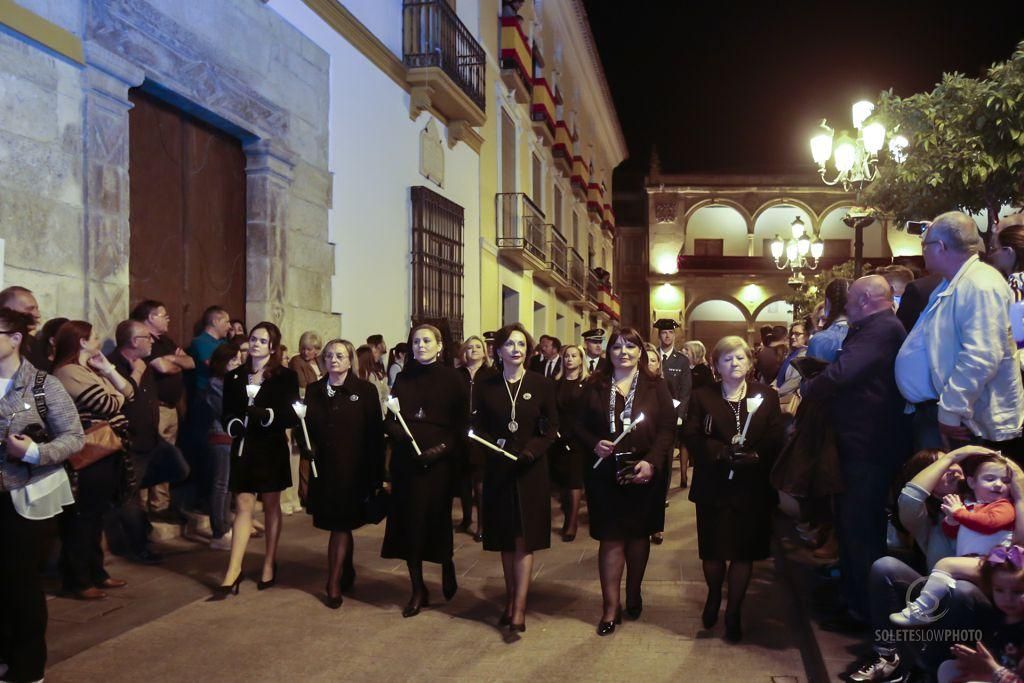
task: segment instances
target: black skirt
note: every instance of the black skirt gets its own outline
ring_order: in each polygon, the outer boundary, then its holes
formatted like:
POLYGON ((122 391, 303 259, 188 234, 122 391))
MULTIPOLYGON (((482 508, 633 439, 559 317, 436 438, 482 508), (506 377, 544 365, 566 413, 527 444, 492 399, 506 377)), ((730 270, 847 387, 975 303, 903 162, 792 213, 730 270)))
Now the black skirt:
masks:
POLYGON ((752 561, 763 560, 770 556, 770 540, 772 531, 773 513, 771 506, 753 515, 750 508, 728 505, 698 504, 696 506, 696 515, 699 557, 703 560, 722 561, 752 561))
POLYGON ((580 489, 584 488, 583 463, 584 459, 582 451, 576 443, 567 444, 562 440, 558 440, 549 453, 550 473, 552 482, 561 488, 570 489, 580 489))
POLYGON ((588 505, 590 536, 597 540, 624 540, 645 538, 664 529, 666 488, 662 472, 657 474, 648 483, 620 485, 616 479, 617 463, 613 458, 609 458, 595 469, 590 469, 586 474, 586 489, 588 505))
POLYGON ((280 492, 292 486, 290 459, 290 451, 285 434, 281 432, 253 437, 245 439, 241 457, 237 455, 237 448, 232 452, 230 467, 229 488, 232 493, 257 493, 280 492))

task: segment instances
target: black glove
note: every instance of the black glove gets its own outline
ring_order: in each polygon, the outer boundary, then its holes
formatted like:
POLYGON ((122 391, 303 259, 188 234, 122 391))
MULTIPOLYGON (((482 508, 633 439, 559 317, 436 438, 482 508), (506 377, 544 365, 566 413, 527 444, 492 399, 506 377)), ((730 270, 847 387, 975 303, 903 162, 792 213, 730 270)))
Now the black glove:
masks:
POLYGON ((447 450, 447 444, 441 443, 425 450, 421 454, 417 456, 417 460, 426 465, 432 464, 442 457, 447 450))
POLYGON ((517 456, 516 464, 520 467, 525 467, 530 465, 536 461, 537 457, 529 450, 522 450, 517 456))
POLYGON ((411 440, 409 436, 398 422, 397 420, 391 420, 389 419, 384 422, 385 431, 388 437, 397 443, 411 443, 411 440))
POLYGON ((255 423, 261 424, 266 421, 270 414, 269 410, 264 407, 253 405, 251 405, 246 408, 246 414, 251 425, 255 423))
POLYGON ((745 446, 734 444, 729 447, 726 451, 730 467, 739 469, 752 466, 758 464, 760 460, 757 452, 745 446))

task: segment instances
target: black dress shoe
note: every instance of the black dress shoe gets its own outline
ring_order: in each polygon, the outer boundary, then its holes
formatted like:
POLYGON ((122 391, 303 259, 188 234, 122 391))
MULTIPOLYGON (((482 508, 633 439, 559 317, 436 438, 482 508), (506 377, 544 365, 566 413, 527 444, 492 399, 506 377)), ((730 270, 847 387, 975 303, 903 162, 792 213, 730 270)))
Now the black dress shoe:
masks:
POLYGON ((478 531, 473 537, 474 542, 475 542, 479 543, 483 541, 483 533, 482 531, 478 531))
POLYGON ((240 588, 240 584, 243 578, 243 574, 241 572, 231 585, 222 585, 215 588, 213 593, 207 601, 222 601, 231 595, 238 595, 240 588))
POLYGON ((449 561, 442 565, 442 591, 446 601, 450 601, 457 592, 458 587, 455 569, 453 561, 449 561))
POLYGON ((403 610, 402 613, 403 618, 409 618, 418 615, 423 607, 429 606, 429 596, 425 590, 421 593, 414 593, 409 602, 403 610))
POLYGON ((702 614, 702 622, 705 629, 710 629, 714 627, 717 622, 721 603, 721 593, 716 596, 708 595, 702 614))
POLYGON ((620 607, 617 611, 615 617, 612 621, 601 621, 598 623, 596 631, 599 636, 605 636, 614 633, 617 625, 622 623, 622 608, 620 607))
POLYGON ((525 621, 521 624, 511 623, 508 624, 508 630, 510 634, 515 633, 521 633, 526 631, 526 626, 525 621))
POLYGON ((257 590, 262 591, 268 589, 276 585, 277 573, 278 575, 276 560, 273 564, 273 575, 270 580, 265 581, 261 579, 257 584, 257 590))
POLYGON ((732 614, 727 612, 725 616, 725 640, 734 643, 742 641, 742 633, 740 613, 732 614))
POLYGON ((627 600, 627 604, 625 610, 625 617, 634 621, 640 618, 643 610, 643 601, 641 596, 636 602, 632 604, 627 600))
POLYGON ((507 614, 503 613, 498 622, 499 627, 505 627, 511 624, 511 616, 507 614))
POLYGON ((343 603, 343 597, 340 593, 336 597, 330 596, 330 586, 328 585, 325 589, 326 595, 324 600, 324 604, 331 609, 339 609, 343 603))
POLYGON ((343 567, 339 585, 341 591, 346 592, 350 590, 354 584, 356 573, 353 565, 347 565, 343 567))

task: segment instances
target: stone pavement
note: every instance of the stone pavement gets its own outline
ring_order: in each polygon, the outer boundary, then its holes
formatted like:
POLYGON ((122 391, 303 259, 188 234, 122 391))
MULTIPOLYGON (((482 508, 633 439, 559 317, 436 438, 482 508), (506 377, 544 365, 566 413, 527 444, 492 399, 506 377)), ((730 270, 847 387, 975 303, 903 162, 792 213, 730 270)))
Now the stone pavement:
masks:
MULTIPOLYGON (((426 573, 434 603, 416 618, 404 619, 399 615, 410 591, 404 563, 378 557, 384 524, 356 532, 356 588, 338 612, 322 606, 327 534, 314 529, 304 513, 284 518, 278 587, 258 593, 252 579, 242 583, 240 595, 219 603, 204 602, 211 587, 218 583, 228 555, 179 538, 160 547, 169 557, 161 567, 140 567, 112 558, 108 568, 113 575, 129 579, 130 585, 100 603, 83 603, 61 598, 50 599, 50 664, 46 681, 358 681, 398 680, 479 681, 559 680, 732 681, 816 681, 828 677, 805 615, 803 589, 794 584, 783 562, 758 562, 744 609, 745 642, 734 646, 722 640, 722 624, 707 632, 699 622, 705 591, 697 555, 694 507, 674 488, 668 513, 665 544, 653 547, 644 587, 645 610, 639 622, 625 622, 612 637, 599 638, 593 631, 601 613, 595 542, 583 531, 573 543, 564 543, 553 533, 551 549, 537 554, 525 634, 511 639, 495 627, 504 598, 500 561, 465 534, 457 534, 455 559, 461 588, 450 604, 442 602, 438 567, 429 564, 426 573)), ((257 575, 264 542, 253 540, 246 566, 249 577, 257 575)), ((552 514, 557 528, 562 517, 552 514)))

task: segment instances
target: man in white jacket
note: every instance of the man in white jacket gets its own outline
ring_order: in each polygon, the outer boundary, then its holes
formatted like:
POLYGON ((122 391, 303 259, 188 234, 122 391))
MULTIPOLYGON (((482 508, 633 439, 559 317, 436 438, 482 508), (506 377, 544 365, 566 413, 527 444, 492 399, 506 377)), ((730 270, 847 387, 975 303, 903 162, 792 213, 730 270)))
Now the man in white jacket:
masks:
MULTIPOLYGON (((947 212, 937 217, 923 236, 922 247, 927 269, 943 278, 931 296, 927 306, 908 336, 896 360, 896 377, 901 393, 925 415, 934 414, 942 447, 949 450, 969 441, 983 441, 997 445, 1019 437, 1024 419, 1024 392, 1016 347, 1010 330, 1009 309, 1012 297, 1008 284, 999 272, 977 258, 983 244, 974 220, 962 212, 947 212)), ((928 427, 916 419, 915 428, 928 427)))

